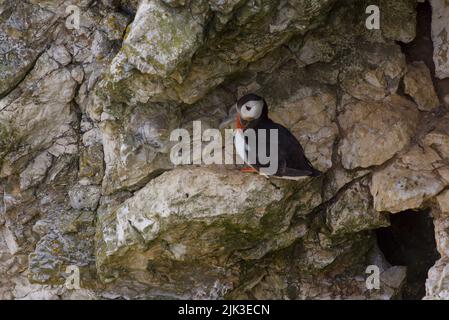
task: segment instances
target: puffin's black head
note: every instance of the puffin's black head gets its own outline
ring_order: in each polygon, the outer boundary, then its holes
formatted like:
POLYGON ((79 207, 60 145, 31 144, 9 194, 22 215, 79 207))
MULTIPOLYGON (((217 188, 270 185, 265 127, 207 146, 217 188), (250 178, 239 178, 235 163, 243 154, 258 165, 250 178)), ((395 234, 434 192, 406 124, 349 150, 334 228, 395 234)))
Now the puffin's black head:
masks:
POLYGON ((237 111, 241 119, 246 122, 249 122, 266 118, 268 118, 268 108, 267 104, 263 98, 255 94, 247 94, 239 99, 237 102, 237 111))

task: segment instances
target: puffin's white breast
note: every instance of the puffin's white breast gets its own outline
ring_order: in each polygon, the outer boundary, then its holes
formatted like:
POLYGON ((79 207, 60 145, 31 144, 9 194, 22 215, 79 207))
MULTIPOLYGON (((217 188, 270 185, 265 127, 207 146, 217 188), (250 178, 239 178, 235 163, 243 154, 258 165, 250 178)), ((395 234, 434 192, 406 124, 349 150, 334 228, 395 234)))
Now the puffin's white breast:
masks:
POLYGON ((245 141, 245 137, 242 129, 235 129, 234 143, 236 150, 237 155, 246 163, 248 162, 247 155, 249 152, 249 148, 246 144, 245 141))

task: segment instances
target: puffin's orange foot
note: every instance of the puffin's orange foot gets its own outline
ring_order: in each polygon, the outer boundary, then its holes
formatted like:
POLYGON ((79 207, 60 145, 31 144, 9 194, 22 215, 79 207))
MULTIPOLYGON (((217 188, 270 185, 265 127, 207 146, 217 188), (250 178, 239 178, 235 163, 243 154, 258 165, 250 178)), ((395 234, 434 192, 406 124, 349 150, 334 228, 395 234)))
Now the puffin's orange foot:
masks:
POLYGON ((241 167, 240 172, 247 173, 255 173, 259 172, 255 169, 251 167, 244 167, 246 168, 242 168, 241 167))

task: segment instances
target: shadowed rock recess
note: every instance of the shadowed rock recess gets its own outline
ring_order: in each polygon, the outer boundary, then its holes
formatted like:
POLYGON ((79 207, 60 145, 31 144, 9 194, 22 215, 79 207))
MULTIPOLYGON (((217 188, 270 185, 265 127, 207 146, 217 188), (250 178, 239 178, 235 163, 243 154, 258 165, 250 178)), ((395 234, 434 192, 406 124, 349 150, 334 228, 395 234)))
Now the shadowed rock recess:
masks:
POLYGON ((381 0, 146 0, 98 1, 76 0, 0 0, 0 299, 148 299, 171 298, 206 299, 449 299, 449 1, 381 0), (324 175, 292 182, 243 173, 234 165, 172 165, 170 134, 176 128, 192 129, 192 122, 200 119, 203 129, 217 128, 237 99, 249 91, 264 96, 270 108, 270 117, 290 129, 304 147, 305 154, 324 175), (380 29, 366 29, 366 6, 377 4, 381 13, 380 29), (366 268, 375 264, 380 270, 380 289, 368 289, 366 268), (68 266, 80 268, 80 289, 69 289, 65 284, 72 275, 68 266), (79 8, 79 27, 67 23, 69 4, 79 8))

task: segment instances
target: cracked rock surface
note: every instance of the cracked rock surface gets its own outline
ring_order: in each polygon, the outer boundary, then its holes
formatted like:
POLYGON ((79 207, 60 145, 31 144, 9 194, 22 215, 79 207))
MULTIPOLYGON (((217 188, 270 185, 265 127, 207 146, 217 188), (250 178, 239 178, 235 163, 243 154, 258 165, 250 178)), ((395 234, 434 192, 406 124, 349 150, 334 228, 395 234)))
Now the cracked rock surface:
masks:
POLYGON ((415 23, 421 7, 413 0, 379 1, 382 19, 379 31, 365 28, 366 8, 371 1, 285 0, 128 0, 124 1, 0 0, 0 299, 153 299, 157 298, 240 299, 399 299, 407 282, 407 265, 392 265, 378 246, 376 230, 390 226, 390 214, 401 215, 408 210, 431 212, 436 249, 441 257, 428 272, 425 299, 449 299, 449 115, 444 98, 436 87, 449 77, 448 31, 449 6, 446 0, 431 0, 432 19, 429 26, 434 49, 430 60, 412 59, 403 46, 419 37, 415 23), (236 165, 174 165, 169 158, 173 144, 169 133, 180 127, 192 133, 193 121, 201 121, 202 129, 218 128, 238 98, 250 91, 262 95, 269 105, 271 118, 290 129, 304 148, 307 157, 323 175, 294 182, 241 173, 236 165), (376 265, 380 273, 380 290, 370 290, 366 285, 366 267, 376 265), (73 265, 80 270, 80 289, 72 290, 64 285, 73 265), (80 14, 78 26, 68 24, 67 6, 74 6, 80 14))

